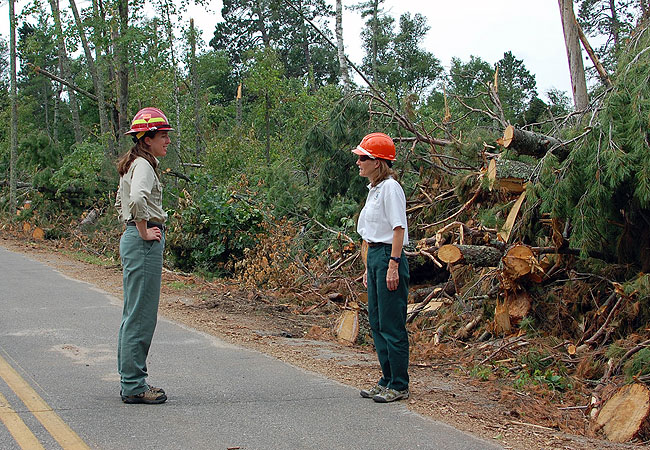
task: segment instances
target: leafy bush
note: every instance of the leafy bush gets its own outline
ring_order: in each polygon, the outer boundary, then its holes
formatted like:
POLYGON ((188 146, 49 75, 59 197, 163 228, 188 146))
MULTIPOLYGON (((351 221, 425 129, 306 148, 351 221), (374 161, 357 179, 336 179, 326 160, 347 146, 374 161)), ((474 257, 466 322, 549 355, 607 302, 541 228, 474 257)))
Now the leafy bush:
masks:
POLYGON ((256 235, 260 232, 263 220, 262 211, 255 206, 246 198, 240 195, 233 195, 221 187, 213 186, 209 176, 194 177, 195 185, 202 189, 193 196, 185 190, 179 194, 179 209, 171 214, 170 229, 167 238, 167 246, 171 259, 175 266, 185 271, 197 270, 213 274, 224 270, 225 262, 243 256, 245 249, 255 245, 256 235))

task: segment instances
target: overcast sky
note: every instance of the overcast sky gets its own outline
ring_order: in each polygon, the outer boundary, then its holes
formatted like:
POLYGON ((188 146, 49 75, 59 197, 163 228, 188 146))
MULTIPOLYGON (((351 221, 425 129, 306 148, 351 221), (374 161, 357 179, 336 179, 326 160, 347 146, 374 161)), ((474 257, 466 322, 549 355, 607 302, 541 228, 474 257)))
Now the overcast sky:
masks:
MULTIPOLYGON (((501 59, 505 51, 512 51, 515 57, 522 60, 530 72, 536 76, 539 95, 545 98, 544 93, 553 87, 570 93, 570 79, 557 0, 428 0, 385 0, 384 9, 397 20, 405 12, 423 14, 431 28, 420 46, 433 53, 447 69, 453 56, 467 62, 471 55, 478 56, 492 64, 501 59)), ((344 13, 344 39, 347 55, 355 64, 360 64, 363 54, 360 43, 359 33, 363 23, 358 13, 346 9, 344 13)), ((210 7, 190 7, 187 18, 193 17, 197 27, 203 30, 203 38, 207 43, 211 39, 215 24, 220 21, 221 0, 212 0, 210 7)), ((0 24, 3 38, 8 40, 8 4, 6 0, 0 0, 0 24)), ((16 0, 16 10, 20 11, 28 2, 16 0)), ((89 0, 78 0, 78 7, 84 8, 89 4, 89 0)), ((360 2, 343 0, 344 7, 360 2)), ((335 0, 325 0, 333 6, 335 0)), ((60 6, 65 7, 67 2, 63 0, 60 6)), ((333 32, 334 21, 330 25, 333 32)))

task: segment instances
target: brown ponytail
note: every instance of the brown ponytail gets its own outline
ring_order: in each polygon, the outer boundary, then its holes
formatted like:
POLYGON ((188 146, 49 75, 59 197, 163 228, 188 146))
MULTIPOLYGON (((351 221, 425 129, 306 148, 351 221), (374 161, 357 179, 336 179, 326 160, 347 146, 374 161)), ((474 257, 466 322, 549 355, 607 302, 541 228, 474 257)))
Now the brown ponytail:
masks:
POLYGON ((157 160, 150 152, 149 146, 145 142, 145 137, 149 137, 152 138, 156 132, 147 132, 142 138, 138 139, 132 148, 118 161, 117 166, 118 172, 120 176, 124 176, 128 171, 132 163, 137 157, 141 157, 147 160, 155 171, 157 168, 157 160))

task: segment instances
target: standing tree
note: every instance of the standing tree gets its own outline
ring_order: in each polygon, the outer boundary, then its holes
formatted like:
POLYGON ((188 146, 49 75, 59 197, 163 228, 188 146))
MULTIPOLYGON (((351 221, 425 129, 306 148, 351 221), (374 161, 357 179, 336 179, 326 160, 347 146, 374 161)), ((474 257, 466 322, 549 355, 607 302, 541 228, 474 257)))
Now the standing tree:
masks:
POLYGON ((495 65, 499 72, 498 81, 498 92, 506 119, 512 124, 517 123, 521 124, 524 120, 523 115, 532 99, 537 96, 535 76, 531 74, 525 66, 523 60, 517 60, 510 51, 504 53, 504 57, 499 61, 495 65))
POLYGON ((336 32, 337 48, 337 52, 341 75, 343 82, 345 91, 349 91, 352 87, 347 60, 345 53, 343 36, 342 15, 343 8, 342 5, 342 0, 336 0, 336 24, 335 28, 336 32))
POLYGON ((17 111, 16 66, 16 23, 14 9, 14 0, 9 0, 10 45, 10 85, 11 107, 11 126, 10 172, 10 208, 12 215, 15 215, 17 206, 16 191, 17 183, 16 170, 17 148, 17 111))
POLYGON ((74 15, 75 21, 85 54, 88 67, 93 81, 93 85, 98 99, 98 110, 100 122, 101 138, 102 142, 106 147, 107 156, 114 156, 114 140, 110 132, 110 124, 106 111, 103 73, 99 70, 95 64, 95 60, 91 52, 80 15, 77 8, 75 0, 70 0, 70 5, 74 15))
POLYGON ((567 54, 569 65, 574 103, 576 110, 583 110, 588 107, 589 101, 586 84, 585 72, 582 60, 581 46, 575 19, 573 7, 573 0, 558 0, 567 54))
MULTIPOLYGON (((55 25, 57 44, 58 42, 59 58, 60 72, 64 80, 72 83, 73 81, 70 65, 67 53, 61 20, 58 2, 57 0, 49 0, 55 25)), ((75 142, 79 143, 83 140, 79 115, 79 108, 74 90, 67 88, 73 120, 73 126, 75 142)))

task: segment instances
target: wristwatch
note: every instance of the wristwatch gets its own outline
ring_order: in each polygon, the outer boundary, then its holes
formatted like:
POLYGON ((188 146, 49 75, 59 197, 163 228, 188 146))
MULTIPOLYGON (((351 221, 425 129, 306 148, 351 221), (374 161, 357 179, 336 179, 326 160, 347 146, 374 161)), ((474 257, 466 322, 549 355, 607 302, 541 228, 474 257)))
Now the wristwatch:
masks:
POLYGON ((401 259, 400 257, 396 257, 392 256, 391 255, 390 260, 391 260, 395 261, 398 265, 400 263, 401 259))

